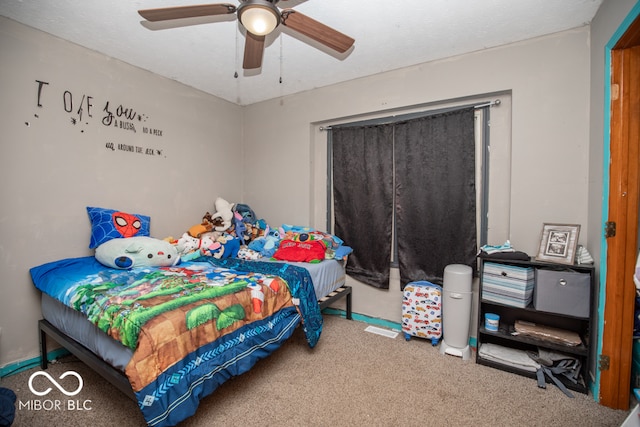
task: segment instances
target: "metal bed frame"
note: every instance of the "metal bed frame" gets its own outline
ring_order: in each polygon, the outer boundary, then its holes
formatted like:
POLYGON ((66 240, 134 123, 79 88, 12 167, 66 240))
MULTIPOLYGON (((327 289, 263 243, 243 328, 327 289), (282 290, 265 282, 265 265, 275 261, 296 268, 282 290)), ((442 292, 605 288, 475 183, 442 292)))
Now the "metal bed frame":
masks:
MULTIPOLYGON (((40 352, 40 366, 42 370, 46 370, 48 366, 47 345, 47 335, 88 366, 131 399, 137 403, 137 400, 128 379, 124 373, 118 369, 110 365, 86 347, 61 331, 45 319, 38 320, 40 352)), ((321 310, 325 309, 331 304, 341 298, 346 297, 346 319, 352 320, 352 286, 342 286, 320 300, 319 305, 321 310)))

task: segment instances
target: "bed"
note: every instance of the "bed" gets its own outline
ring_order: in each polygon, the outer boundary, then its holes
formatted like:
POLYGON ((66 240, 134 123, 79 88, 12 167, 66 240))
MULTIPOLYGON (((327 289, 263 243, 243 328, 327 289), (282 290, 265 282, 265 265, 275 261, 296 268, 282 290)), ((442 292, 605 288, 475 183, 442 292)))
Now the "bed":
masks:
POLYGON ((250 261, 234 258, 220 259, 205 257, 169 267, 144 267, 127 270, 112 269, 101 264, 93 257, 81 257, 52 262, 30 269, 34 284, 42 293, 42 320, 38 322, 42 370, 47 368, 47 335, 59 343, 137 403, 149 426, 174 425, 194 414, 200 401, 227 380, 252 368, 257 361, 274 353, 300 324, 310 347, 316 346, 322 330, 321 310, 340 298, 346 298, 346 318, 351 319, 351 288, 345 285, 344 261, 328 260, 313 264, 284 262, 250 261))

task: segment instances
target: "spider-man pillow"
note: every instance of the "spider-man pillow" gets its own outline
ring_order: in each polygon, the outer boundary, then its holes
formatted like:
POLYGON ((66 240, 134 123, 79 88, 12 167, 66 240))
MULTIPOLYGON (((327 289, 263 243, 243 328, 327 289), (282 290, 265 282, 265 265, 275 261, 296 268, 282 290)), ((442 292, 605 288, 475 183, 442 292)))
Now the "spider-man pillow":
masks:
POLYGON ((136 236, 150 236, 150 217, 138 214, 132 214, 120 211, 95 207, 87 207, 87 211, 91 222, 92 227, 91 238, 89 248, 92 249, 106 242, 115 238, 124 238, 136 236))

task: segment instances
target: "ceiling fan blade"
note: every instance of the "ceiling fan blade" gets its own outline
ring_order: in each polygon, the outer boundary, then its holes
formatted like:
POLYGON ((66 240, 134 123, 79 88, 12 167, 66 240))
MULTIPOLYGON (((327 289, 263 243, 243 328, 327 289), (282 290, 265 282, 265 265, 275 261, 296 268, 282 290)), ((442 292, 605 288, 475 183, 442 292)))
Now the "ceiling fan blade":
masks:
POLYGON ((236 12, 236 7, 231 4, 222 3, 218 4, 196 5, 151 9, 139 10, 138 13, 147 20, 152 22, 176 19, 188 18, 205 16, 229 14, 236 12))
POLYGON ((265 36, 258 36, 246 31, 246 39, 244 53, 243 65, 243 69, 253 69, 260 68, 262 63, 264 48, 265 36))
POLYGON ((320 43, 338 52, 343 53, 349 49, 354 44, 355 40, 348 36, 309 17, 293 9, 286 9, 282 11, 282 24, 320 43))

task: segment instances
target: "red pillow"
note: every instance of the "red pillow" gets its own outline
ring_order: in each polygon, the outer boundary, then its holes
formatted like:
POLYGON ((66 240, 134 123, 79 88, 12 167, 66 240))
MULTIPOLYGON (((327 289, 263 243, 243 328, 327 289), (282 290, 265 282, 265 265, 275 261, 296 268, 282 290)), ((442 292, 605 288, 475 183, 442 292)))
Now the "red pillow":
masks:
POLYGON ((279 246, 273 256, 276 260, 291 261, 304 262, 321 261, 325 259, 325 247, 322 241, 305 241, 303 242, 286 239, 281 241, 279 246))

